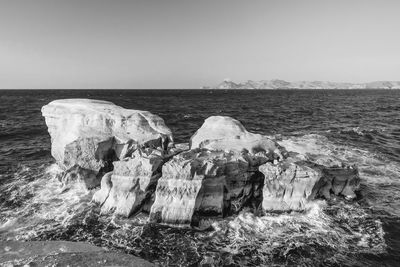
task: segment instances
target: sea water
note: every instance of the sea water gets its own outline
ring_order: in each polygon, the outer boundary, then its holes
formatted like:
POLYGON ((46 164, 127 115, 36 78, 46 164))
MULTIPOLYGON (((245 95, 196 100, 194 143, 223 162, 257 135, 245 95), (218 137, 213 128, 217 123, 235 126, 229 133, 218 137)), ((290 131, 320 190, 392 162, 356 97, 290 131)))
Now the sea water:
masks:
POLYGON ((132 254, 162 265, 223 265, 234 266, 285 265, 366 266, 399 265, 400 255, 400 90, 83 90, 0 91, 0 240, 63 240, 87 242, 110 249, 132 254), (187 142, 206 118, 212 115, 226 115, 239 119, 249 131, 274 136, 287 146, 295 146, 340 158, 347 163, 358 165, 361 179, 360 191, 355 201, 336 200, 332 201, 317 200, 310 203, 305 212, 297 212, 257 216, 245 210, 237 215, 214 221, 211 228, 203 231, 148 223, 148 215, 140 213, 128 219, 112 215, 101 214, 98 205, 90 201, 95 190, 89 191, 76 185, 63 193, 55 176, 60 171, 50 155, 50 138, 40 110, 43 105, 60 98, 87 98, 107 100, 126 108, 147 110, 162 117, 173 132, 176 142, 187 142))

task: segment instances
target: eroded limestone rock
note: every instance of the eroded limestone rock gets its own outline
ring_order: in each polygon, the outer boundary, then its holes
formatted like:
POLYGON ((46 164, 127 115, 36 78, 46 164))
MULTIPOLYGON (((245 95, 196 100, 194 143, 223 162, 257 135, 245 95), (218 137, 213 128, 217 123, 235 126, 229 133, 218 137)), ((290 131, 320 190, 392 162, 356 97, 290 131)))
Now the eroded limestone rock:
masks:
POLYGON ((170 129, 166 126, 162 118, 147 111, 125 109, 110 102, 97 100, 85 99, 64 99, 60 100, 56 100, 42 107, 42 113, 45 118, 52 141, 52 156, 59 162, 64 162, 65 146, 80 138, 92 138, 96 137, 103 140, 107 140, 111 137, 115 137, 121 143, 126 143, 132 140, 139 145, 152 144, 158 146, 163 144, 159 141, 167 140, 172 141, 173 139, 170 129))
POLYGON ((191 149, 198 148, 205 148, 211 150, 236 151, 241 151, 246 150, 251 153, 255 154, 261 151, 269 154, 276 159, 282 159, 283 157, 281 147, 274 141, 266 136, 248 132, 245 128, 239 121, 227 116, 211 116, 205 120, 203 124, 191 138, 190 143, 191 149))
POLYGON ((266 163, 258 168, 265 176, 263 192, 263 199, 262 206, 265 211, 279 211, 304 210, 308 202, 318 197, 323 197, 328 200, 333 196, 342 196, 348 199, 352 199, 356 196, 354 192, 358 189, 359 181, 358 170, 351 166, 324 166, 308 161, 298 160, 295 158, 289 158, 284 161, 277 164, 266 163))
POLYGON ((358 170, 355 166, 350 166, 342 165, 341 167, 337 166, 330 167, 322 166, 323 178, 323 184, 319 185, 318 192, 318 196, 323 196, 327 199, 329 199, 333 196, 341 196, 347 199, 354 199, 356 196, 355 192, 358 190, 360 183, 360 179, 359 175, 358 170), (329 191, 330 195, 327 195, 329 191))
POLYGON ((259 169, 265 176, 263 192, 263 200, 262 205, 264 210, 269 211, 279 211, 302 210, 304 209, 307 202, 312 193, 314 186, 322 177, 322 173, 319 169, 314 169, 307 164, 291 162, 284 162, 276 165, 269 163, 260 166, 259 169))
POLYGON ((139 149, 134 152, 131 157, 118 161, 114 162, 114 171, 109 175, 105 175, 102 179, 101 189, 95 193, 93 200, 102 205, 102 212, 108 212, 113 211, 117 214, 128 217, 133 213, 139 210, 146 200, 150 198, 156 187, 158 178, 161 176, 161 166, 165 159, 162 150, 149 149, 139 149))
POLYGON ((207 119, 199 130, 192 136, 190 146, 191 150, 182 153, 174 157, 162 167, 162 176, 158 182, 155 201, 151 209, 150 217, 152 221, 175 224, 197 224, 201 218, 212 216, 224 216, 232 212, 237 212, 247 205, 257 206, 257 202, 261 202, 262 192, 263 176, 258 170, 258 166, 265 163, 283 159, 284 152, 276 142, 265 136, 248 132, 240 122, 229 117, 214 116, 207 119))
POLYGON ((205 149, 196 149, 187 151, 175 156, 169 161, 164 164, 162 170, 162 176, 158 181, 155 200, 150 213, 150 219, 153 221, 174 224, 188 224, 197 225, 201 219, 209 217, 222 217, 233 212, 239 211, 246 206, 256 205, 261 204, 263 178, 262 174, 257 170, 258 165, 253 165, 254 163, 267 162, 267 157, 250 160, 250 155, 246 152, 241 153, 220 151, 213 151, 205 149))
POLYGON ((51 138, 52 146, 51 151, 53 156, 62 169, 67 172, 76 166, 92 171, 97 178, 99 183, 102 176, 113 169, 112 162, 127 157, 138 148, 149 147, 161 147, 165 150, 173 140, 171 131, 160 117, 149 112, 125 109, 106 101, 83 99, 65 99, 61 100, 55 100, 42 108, 42 113, 45 118, 51 138))
POLYGON ((162 167, 162 176, 158 182, 155 201, 151 208, 150 217, 151 221, 175 224, 187 224, 196 223, 194 217, 206 214, 211 215, 223 215, 229 207, 229 197, 226 182, 226 178, 224 174, 226 159, 221 158, 221 153, 217 154, 213 154, 209 151, 191 150, 182 153, 174 157, 162 167))

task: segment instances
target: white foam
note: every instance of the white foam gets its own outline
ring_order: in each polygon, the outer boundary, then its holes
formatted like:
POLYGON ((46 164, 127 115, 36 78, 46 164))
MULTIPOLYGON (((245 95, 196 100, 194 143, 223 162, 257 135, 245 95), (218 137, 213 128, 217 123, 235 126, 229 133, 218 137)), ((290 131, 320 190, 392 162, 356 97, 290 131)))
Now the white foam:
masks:
MULTIPOLYGON (((254 249, 257 253, 257 257, 261 257, 264 264, 271 261, 271 256, 279 252, 285 257, 293 249, 303 248, 307 249, 311 243, 320 248, 334 251, 339 254, 346 255, 351 258, 351 254, 364 253, 385 253, 386 247, 382 226, 380 221, 369 218, 367 213, 363 209, 357 208, 353 208, 352 205, 342 204, 338 211, 338 215, 340 218, 340 224, 335 221, 334 217, 328 215, 323 210, 328 207, 324 201, 315 201, 309 207, 308 211, 304 213, 295 213, 275 215, 276 214, 268 214, 262 217, 258 217, 251 213, 242 213, 236 217, 229 218, 228 220, 214 223, 213 226, 215 230, 210 235, 213 239, 230 240, 230 243, 220 242, 226 246, 224 250, 235 255, 243 252, 243 248, 254 249)), ((317 250, 309 253, 318 253, 317 250)))
POLYGON ((381 156, 364 149, 335 144, 325 137, 317 134, 311 134, 300 137, 293 137, 284 139, 278 142, 279 144, 283 146, 289 151, 298 153, 310 156, 310 157, 320 155, 331 157, 339 160, 351 165, 356 165, 359 169, 361 176, 365 184, 386 183, 397 183, 400 179, 400 164, 389 160, 381 156))
POLYGON ((22 173, 30 170, 24 169, 20 172, 16 174, 16 179, 7 185, 7 190, 11 191, 11 197, 16 198, 27 198, 23 205, 11 210, 2 213, 8 220, 4 223, 0 229, 11 231, 20 232, 38 225, 43 224, 47 221, 67 222, 84 207, 87 206, 90 201, 92 193, 85 188, 80 184, 73 184, 70 189, 61 193, 61 185, 55 176, 61 171, 55 163, 46 168, 41 175, 39 175, 32 181, 27 183, 24 177, 29 174, 22 173))

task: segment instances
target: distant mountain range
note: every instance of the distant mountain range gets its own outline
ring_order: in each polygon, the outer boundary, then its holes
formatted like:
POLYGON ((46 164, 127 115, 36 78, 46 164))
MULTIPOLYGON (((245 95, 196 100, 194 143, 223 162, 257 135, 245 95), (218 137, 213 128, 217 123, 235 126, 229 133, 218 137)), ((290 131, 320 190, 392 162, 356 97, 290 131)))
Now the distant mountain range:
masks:
POLYGON ((219 84, 215 86, 205 86, 201 89, 400 89, 400 81, 378 81, 366 83, 347 83, 335 82, 313 81, 309 81, 289 82, 282 80, 276 79, 271 80, 267 80, 255 81, 249 80, 245 82, 236 83, 230 80, 226 80, 219 84))

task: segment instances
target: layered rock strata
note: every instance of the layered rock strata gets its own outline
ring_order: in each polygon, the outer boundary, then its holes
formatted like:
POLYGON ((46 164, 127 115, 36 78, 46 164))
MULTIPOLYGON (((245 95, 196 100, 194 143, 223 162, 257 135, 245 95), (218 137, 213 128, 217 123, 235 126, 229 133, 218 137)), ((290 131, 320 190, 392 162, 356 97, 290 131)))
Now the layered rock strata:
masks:
POLYGON ((262 164, 279 160, 283 158, 281 149, 277 143, 265 136, 249 133, 240 122, 229 117, 214 116, 205 120, 204 124, 191 138, 191 150, 178 155, 165 164, 162 169, 162 176, 158 182, 155 201, 151 209, 150 217, 151 221, 179 224, 188 224, 197 225, 201 218, 212 216, 224 216, 232 212, 238 211, 248 204, 257 206, 257 202, 261 202, 263 178, 257 167, 262 164))
POLYGON ((357 168, 351 166, 341 167, 325 166, 306 161, 291 158, 277 164, 266 163, 258 168, 264 175, 263 199, 262 206, 265 211, 279 211, 304 210, 309 201, 318 197, 322 197, 326 199, 330 199, 335 196, 342 196, 348 199, 352 199, 356 197, 355 192, 357 189, 360 181, 357 168))
POLYGON ((134 152, 132 156, 123 160, 114 162, 114 169, 112 173, 103 176, 101 184, 101 189, 95 193, 93 200, 102 205, 102 212, 108 212, 113 211, 117 214, 123 215, 127 217, 141 208, 145 201, 149 199, 154 191, 161 174, 160 168, 164 161, 163 152, 155 149, 140 149, 134 152))
POLYGON ((219 157, 222 154, 216 154, 212 155, 209 151, 201 151, 192 150, 182 153, 173 158, 162 167, 162 177, 158 182, 155 201, 151 208, 150 217, 152 221, 176 224, 188 224, 192 223, 193 217, 205 214, 212 215, 225 215, 230 208, 229 196, 227 193, 226 179, 224 171, 225 164, 227 160, 219 157))
POLYGON ((185 224, 198 225, 200 220, 209 217, 223 217, 234 212, 238 211, 247 205, 251 206, 253 204, 257 205, 261 203, 263 177, 250 162, 246 160, 247 156, 240 153, 229 153, 222 151, 213 151, 205 149, 194 149, 177 155, 165 164, 162 169, 162 176, 159 180, 155 194, 155 201, 151 208, 150 217, 151 221, 175 224, 185 224))
POLYGON ((140 211, 150 212, 150 209, 154 201, 154 194, 158 181, 161 176, 161 169, 164 163, 181 152, 187 150, 187 145, 181 144, 166 151, 161 148, 156 149, 152 148, 140 148, 133 152, 130 156, 118 161, 113 162, 114 170, 104 175, 101 181, 101 188, 93 195, 93 200, 101 205, 101 212, 106 213, 114 212, 116 214, 128 217, 134 213, 140 211))
POLYGON ((67 172, 79 169, 83 172, 88 171, 97 176, 97 179, 85 183, 88 188, 98 186, 103 175, 113 169, 112 162, 124 158, 140 147, 162 147, 166 149, 169 143, 173 142, 172 133, 161 118, 147 111, 125 109, 106 101, 83 99, 64 99, 53 101, 42 108, 42 113, 45 119, 52 142, 51 152, 60 167, 67 172))
POLYGON ((253 154, 260 152, 268 154, 268 156, 278 158, 283 158, 281 151, 277 143, 266 136, 248 132, 245 128, 239 121, 227 116, 211 116, 205 120, 203 124, 190 139, 190 145, 191 149, 198 148, 205 148, 210 150, 235 151, 242 151, 244 150, 253 154))

